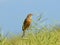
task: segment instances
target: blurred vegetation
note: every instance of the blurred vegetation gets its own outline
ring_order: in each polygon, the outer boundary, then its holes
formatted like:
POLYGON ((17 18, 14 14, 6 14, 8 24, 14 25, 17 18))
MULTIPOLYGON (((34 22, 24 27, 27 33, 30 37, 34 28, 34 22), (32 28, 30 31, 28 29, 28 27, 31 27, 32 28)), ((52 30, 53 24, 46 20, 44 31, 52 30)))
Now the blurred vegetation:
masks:
MULTIPOLYGON (((30 27, 25 37, 22 38, 20 34, 19 35, 15 35, 12 37, 10 38, 2 36, 2 34, 0 33, 0 45, 60 45, 60 26, 56 25, 53 26, 51 24, 50 27, 44 25, 40 25, 40 22, 39 21, 43 18, 41 16, 35 21, 34 19, 32 25, 30 27), (38 20, 38 21, 37 20, 38 20), (37 22, 36 21, 37 21, 37 22), (3 38, 2 38, 3 37, 3 38)), ((0 30, 0 32, 2 31, 0 30)))

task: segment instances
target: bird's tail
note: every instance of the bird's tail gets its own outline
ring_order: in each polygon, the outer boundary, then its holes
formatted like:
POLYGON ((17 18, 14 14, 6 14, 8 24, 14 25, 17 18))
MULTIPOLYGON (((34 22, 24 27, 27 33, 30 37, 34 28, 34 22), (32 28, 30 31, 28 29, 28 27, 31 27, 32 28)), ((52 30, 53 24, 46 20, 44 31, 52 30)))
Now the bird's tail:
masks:
POLYGON ((26 36, 25 35, 25 31, 24 29, 22 37, 26 36))

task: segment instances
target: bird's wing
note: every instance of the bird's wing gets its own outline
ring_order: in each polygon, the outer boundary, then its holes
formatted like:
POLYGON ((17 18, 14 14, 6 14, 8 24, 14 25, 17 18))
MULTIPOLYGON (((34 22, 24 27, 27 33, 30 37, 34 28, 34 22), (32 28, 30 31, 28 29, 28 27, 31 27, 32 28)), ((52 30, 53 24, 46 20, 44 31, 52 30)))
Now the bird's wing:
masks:
POLYGON ((27 20, 27 19, 25 19, 23 23, 22 29, 23 31, 26 24, 27 20))

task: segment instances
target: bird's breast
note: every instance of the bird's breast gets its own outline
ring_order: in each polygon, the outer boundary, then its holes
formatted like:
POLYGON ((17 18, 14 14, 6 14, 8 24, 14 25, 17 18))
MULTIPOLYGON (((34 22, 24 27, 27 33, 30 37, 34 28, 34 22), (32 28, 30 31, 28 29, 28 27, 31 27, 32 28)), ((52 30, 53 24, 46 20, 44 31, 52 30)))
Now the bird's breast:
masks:
POLYGON ((31 24, 31 20, 27 20, 27 25, 31 24))

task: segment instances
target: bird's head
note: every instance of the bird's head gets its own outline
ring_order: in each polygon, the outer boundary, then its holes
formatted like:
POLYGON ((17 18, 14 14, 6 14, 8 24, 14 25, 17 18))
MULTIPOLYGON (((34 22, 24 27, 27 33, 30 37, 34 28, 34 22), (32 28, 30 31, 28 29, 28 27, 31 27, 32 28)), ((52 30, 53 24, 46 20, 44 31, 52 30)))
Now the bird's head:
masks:
POLYGON ((32 14, 28 14, 28 16, 27 17, 31 19, 32 19, 32 14))

